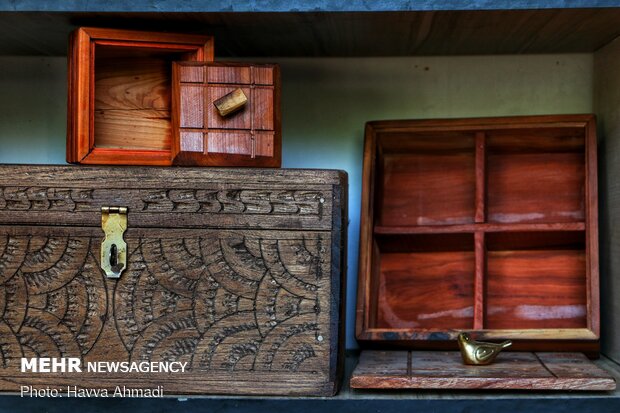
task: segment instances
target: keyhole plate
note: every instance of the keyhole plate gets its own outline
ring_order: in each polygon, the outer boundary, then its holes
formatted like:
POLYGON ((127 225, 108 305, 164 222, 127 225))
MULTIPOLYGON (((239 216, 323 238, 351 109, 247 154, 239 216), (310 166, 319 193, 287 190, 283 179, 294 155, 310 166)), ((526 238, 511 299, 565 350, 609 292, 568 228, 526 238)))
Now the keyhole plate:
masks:
POLYGON ((102 228, 105 234, 101 244, 101 255, 100 260, 102 269, 108 278, 119 278, 121 274, 126 267, 127 253, 127 246, 123 238, 123 234, 127 228, 127 207, 102 207, 102 228))

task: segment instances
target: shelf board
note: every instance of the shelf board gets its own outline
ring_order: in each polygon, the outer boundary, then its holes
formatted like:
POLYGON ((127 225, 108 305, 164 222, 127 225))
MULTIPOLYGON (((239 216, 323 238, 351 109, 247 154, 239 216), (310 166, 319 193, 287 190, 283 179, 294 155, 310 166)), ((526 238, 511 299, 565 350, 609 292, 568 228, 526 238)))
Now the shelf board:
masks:
POLYGON ((585 222, 568 222, 564 223, 520 223, 516 224, 482 223, 459 225, 412 226, 374 226, 374 234, 385 235, 429 234, 444 233, 472 233, 477 231, 486 232, 529 232, 562 231, 585 231, 585 222))
MULTIPOLYGON (((326 408, 343 412, 375 411, 394 412, 415 409, 425 411, 444 412, 485 410, 501 408, 501 412, 526 411, 551 413, 555 411, 562 412, 578 409, 586 411, 609 412, 617 412, 620 407, 620 387, 613 391, 581 392, 504 391, 452 391, 448 390, 418 391, 398 390, 388 391, 357 390, 349 388, 349 382, 352 372, 358 361, 357 352, 351 352, 347 357, 343 387, 336 397, 294 397, 198 396, 178 399, 174 398, 160 399, 136 399, 72 398, 55 399, 51 404, 49 398, 34 398, 14 396, 3 396, 0 413, 43 410, 49 413, 62 413, 68 409, 77 410, 105 410, 113 408, 115 412, 150 413, 181 409, 186 413, 202 412, 206 409, 214 411, 226 411, 232 407, 239 412, 270 412, 284 410, 300 410, 304 412, 324 412, 326 408)), ((601 357, 595 364, 611 373, 618 383, 620 381, 620 366, 606 357, 601 357)))
POLYGON ((102 1, 80 2, 73 1, 59 2, 0 2, 0 55, 66 55, 69 32, 79 26, 111 27, 123 29, 152 30, 215 35, 216 55, 220 57, 411 56, 441 55, 560 53, 592 53, 620 35, 620 8, 599 8, 612 5, 620 6, 618 2, 576 1, 570 5, 590 8, 547 9, 549 5, 566 6, 566 1, 459 2, 459 11, 445 10, 456 6, 456 2, 425 1, 339 2, 299 2, 299 7, 281 2, 250 2, 244 6, 233 6, 231 2, 184 2, 160 1, 156 2, 136 0, 132 2, 106 2, 102 1), (503 11, 482 9, 503 6, 503 11))
POLYGON ((132 12, 149 11, 172 12, 291 12, 373 12, 396 11, 469 10, 525 9, 612 7, 618 4, 612 0, 572 0, 568 3, 564 0, 498 0, 490 1, 476 0, 472 1, 452 0, 396 0, 380 1, 350 0, 345 2, 340 0, 293 0, 249 1, 221 0, 217 1, 199 0, 188 2, 180 2, 176 0, 137 0, 127 1, 91 0, 86 2, 82 0, 45 1, 26 0, 22 1, 0 1, 0 11, 36 11, 59 12, 69 11, 96 12, 132 12))

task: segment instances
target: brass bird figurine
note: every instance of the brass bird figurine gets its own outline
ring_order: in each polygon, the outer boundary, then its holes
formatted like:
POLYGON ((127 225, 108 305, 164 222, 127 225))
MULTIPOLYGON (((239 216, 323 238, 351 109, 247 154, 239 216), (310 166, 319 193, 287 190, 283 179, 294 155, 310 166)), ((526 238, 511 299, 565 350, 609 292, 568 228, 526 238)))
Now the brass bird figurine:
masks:
POLYGON ((512 345, 512 341, 508 340, 498 344, 485 342, 479 342, 471 339, 470 335, 466 333, 460 333, 458 337, 458 342, 464 364, 469 365, 486 365, 491 364, 502 350, 512 345))

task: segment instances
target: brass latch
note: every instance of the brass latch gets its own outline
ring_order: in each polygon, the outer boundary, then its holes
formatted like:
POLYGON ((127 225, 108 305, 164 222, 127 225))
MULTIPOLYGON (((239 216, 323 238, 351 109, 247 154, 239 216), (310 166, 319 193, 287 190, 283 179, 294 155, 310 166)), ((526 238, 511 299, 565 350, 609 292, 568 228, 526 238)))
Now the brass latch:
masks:
POLYGON ((221 117, 225 117, 234 113, 243 108, 248 102, 248 100, 242 89, 238 88, 224 96, 214 101, 213 103, 221 117))
POLYGON ((127 246, 123 238, 123 234, 127 228, 127 207, 101 207, 102 217, 102 226, 105 236, 101 244, 101 267, 109 278, 119 278, 121 274, 126 267, 127 253, 127 246))

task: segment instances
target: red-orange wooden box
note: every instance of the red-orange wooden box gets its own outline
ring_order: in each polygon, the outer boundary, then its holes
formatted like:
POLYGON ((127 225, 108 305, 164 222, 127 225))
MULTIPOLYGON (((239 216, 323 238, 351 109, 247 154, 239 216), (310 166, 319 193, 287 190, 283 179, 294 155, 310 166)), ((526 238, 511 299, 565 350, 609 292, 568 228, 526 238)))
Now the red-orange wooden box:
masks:
POLYGON ((208 36, 135 31, 95 28, 80 28, 72 33, 69 47, 67 161, 72 163, 95 164, 152 165, 170 165, 172 161, 172 127, 171 114, 172 62, 185 60, 192 61, 213 61, 213 37, 208 36))
POLYGON ((532 351, 583 351, 595 356, 599 349, 599 299, 596 136, 594 115, 562 115, 469 119, 385 121, 367 123, 364 159, 356 335, 362 346, 388 348, 393 345, 427 349, 456 348, 456 337, 459 331, 473 331, 478 339, 514 339, 516 349, 532 351))

